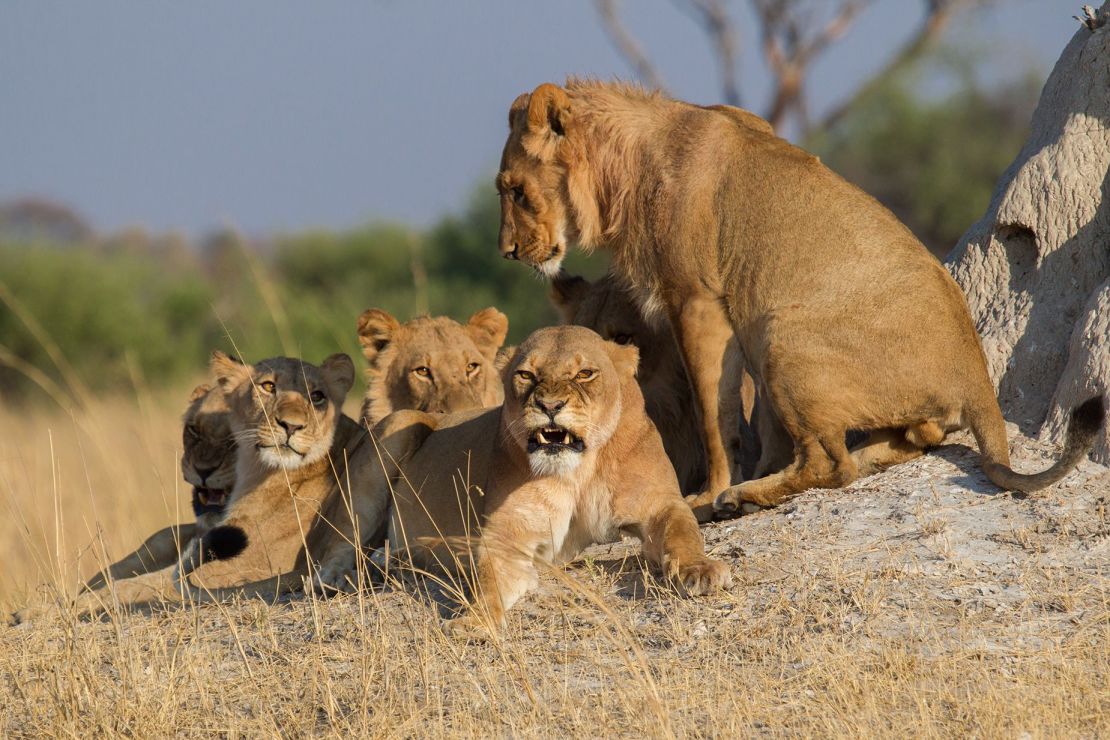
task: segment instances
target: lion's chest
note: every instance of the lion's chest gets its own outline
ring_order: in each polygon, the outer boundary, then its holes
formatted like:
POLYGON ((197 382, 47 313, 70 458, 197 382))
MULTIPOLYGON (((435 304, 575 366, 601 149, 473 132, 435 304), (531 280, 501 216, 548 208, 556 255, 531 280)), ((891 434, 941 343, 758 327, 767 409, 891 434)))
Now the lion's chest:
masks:
POLYGON ((611 496, 608 487, 602 484, 592 484, 578 494, 571 515, 566 534, 558 551, 555 561, 559 563, 569 562, 588 546, 595 544, 604 544, 619 541, 621 534, 612 517, 611 496))

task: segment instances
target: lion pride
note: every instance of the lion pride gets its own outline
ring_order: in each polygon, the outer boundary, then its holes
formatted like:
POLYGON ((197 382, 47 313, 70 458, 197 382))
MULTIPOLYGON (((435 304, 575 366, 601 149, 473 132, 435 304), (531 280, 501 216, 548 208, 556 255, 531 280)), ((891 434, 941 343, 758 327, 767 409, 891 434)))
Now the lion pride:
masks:
POLYGON ((586 249, 608 248, 612 267, 646 316, 665 316, 673 330, 694 388, 709 469, 707 492, 718 511, 735 511, 743 504, 769 506, 810 487, 839 487, 871 471, 916 457, 956 429, 970 428, 978 443, 986 475, 999 487, 1031 492, 1061 479, 1085 456, 1105 417, 1101 396, 1074 408, 1062 457, 1041 474, 1018 474, 1010 468, 1004 421, 964 297, 945 269, 889 210, 821 164, 816 157, 727 110, 699 107, 629 85, 572 79, 563 87, 546 83, 514 100, 509 112, 509 132, 496 181, 501 201, 500 252, 551 277, 557 274, 571 239, 586 249), (728 459, 718 418, 718 390, 725 347, 735 336, 750 369, 794 444, 794 461, 781 472, 730 487, 728 459), (846 430, 870 430, 869 439, 850 452, 845 443, 846 430))

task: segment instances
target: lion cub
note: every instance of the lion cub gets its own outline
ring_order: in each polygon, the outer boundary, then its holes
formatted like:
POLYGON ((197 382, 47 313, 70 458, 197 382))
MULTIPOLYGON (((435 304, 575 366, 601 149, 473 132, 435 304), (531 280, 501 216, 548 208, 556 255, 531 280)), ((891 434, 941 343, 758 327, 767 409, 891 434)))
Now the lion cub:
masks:
MULTIPOLYGON (((691 593, 699 594, 731 584, 728 567, 705 556, 703 539, 691 509, 683 502, 673 467, 668 463, 659 434, 648 418, 636 379, 637 349, 608 342, 582 326, 544 328, 532 334, 507 361, 504 378, 505 402, 497 408, 443 416, 401 411, 382 422, 381 434, 424 441, 401 467, 404 475, 377 488, 355 489, 355 510, 382 511, 380 501, 392 499, 388 535, 392 550, 418 569, 440 570, 475 569, 476 591, 470 613, 447 623, 448 632, 478 633, 503 625, 505 612, 537 582, 537 562, 567 563, 589 544, 617 541, 623 533, 641 538, 645 556, 691 593)), ((321 563, 321 586, 342 588, 354 569, 356 551, 348 546, 321 563)), ((363 531, 375 528, 375 520, 362 521, 363 531)))

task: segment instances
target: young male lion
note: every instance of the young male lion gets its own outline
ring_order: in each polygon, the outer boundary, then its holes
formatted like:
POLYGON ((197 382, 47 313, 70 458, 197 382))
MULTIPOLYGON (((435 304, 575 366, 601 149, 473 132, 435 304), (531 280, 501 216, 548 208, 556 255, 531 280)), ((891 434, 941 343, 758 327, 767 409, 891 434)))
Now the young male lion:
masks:
POLYGON ((720 511, 733 511, 743 502, 766 507, 809 487, 838 487, 876 469, 915 457, 956 429, 969 427, 977 439, 986 475, 1001 488, 1032 491, 1061 479, 1085 456, 1104 419, 1103 398, 1094 398, 1073 410, 1065 450, 1058 462, 1040 474, 1022 475, 1011 470, 1004 422, 964 297, 947 272, 887 208, 822 165, 817 158, 727 111, 698 107, 626 85, 571 79, 564 88, 547 83, 513 101, 497 185, 501 198, 500 252, 555 276, 572 238, 585 248, 606 247, 612 251, 611 265, 646 316, 664 314, 673 329, 695 392, 709 468, 708 493, 720 511), (729 488, 729 467, 718 416, 717 397, 724 351, 730 338, 737 338, 749 369, 767 392, 771 407, 794 442, 794 461, 782 472, 729 488), (845 430, 874 430, 867 444, 850 454, 845 443, 845 430))
POLYGON ((366 395, 362 410, 363 421, 372 426, 396 410, 407 409, 435 412, 448 412, 495 406, 501 403, 501 384, 493 362, 508 332, 508 319, 503 313, 492 307, 475 312, 464 326, 448 317, 418 317, 403 324, 382 309, 369 308, 357 319, 359 340, 368 363, 366 395))
MULTIPOLYGON (((454 570, 472 563, 471 545, 477 532, 475 602, 470 613, 448 623, 449 631, 472 632, 502 625, 505 612, 537 582, 536 561, 566 563, 591 543, 614 541, 626 533, 642 539, 645 556, 693 594, 729 585, 730 575, 725 564, 707 558, 695 517, 683 500, 657 431, 648 419, 635 377, 638 354, 634 347, 607 342, 584 327, 566 326, 538 330, 522 343, 505 368, 505 402, 498 408, 444 416, 402 411, 383 421, 393 436, 405 434, 409 442, 427 436, 401 467, 405 478, 355 491, 355 508, 382 511, 381 501, 392 499, 388 538, 392 549, 420 568, 454 570)), ((319 577, 324 586, 341 587, 354 568, 356 549, 347 546, 322 562, 319 577)), ((372 529, 377 522, 366 517, 362 528, 372 529)))

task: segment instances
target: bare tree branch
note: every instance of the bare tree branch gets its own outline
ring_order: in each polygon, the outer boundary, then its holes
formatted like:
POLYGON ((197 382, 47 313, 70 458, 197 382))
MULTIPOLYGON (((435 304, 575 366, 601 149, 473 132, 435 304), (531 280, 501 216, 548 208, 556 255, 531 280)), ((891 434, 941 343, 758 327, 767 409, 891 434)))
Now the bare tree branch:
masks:
POLYGON ((723 100, 728 105, 741 106, 741 99, 736 62, 738 54, 738 37, 731 19, 728 14, 723 0, 688 0, 696 12, 712 42, 717 58, 721 80, 723 100))
POLYGON ((762 49, 775 81, 775 89, 765 117, 777 131, 791 112, 797 115, 804 130, 808 128, 807 111, 803 97, 805 79, 810 63, 848 30, 860 13, 872 0, 843 0, 830 20, 814 31, 801 3, 796 0, 751 0, 759 24, 762 49))
POLYGON ((637 78, 650 87, 665 89, 662 79, 655 67, 646 56, 640 45, 623 24, 617 11, 617 0, 595 0, 595 4, 604 28, 617 50, 632 67, 637 78))
POLYGON ((980 0, 926 0, 926 14, 915 34, 908 39, 892 58, 849 97, 831 110, 820 121, 818 128, 826 129, 836 124, 849 110, 882 86, 890 78, 906 69, 925 54, 939 39, 953 16, 965 7, 984 3, 980 0))

